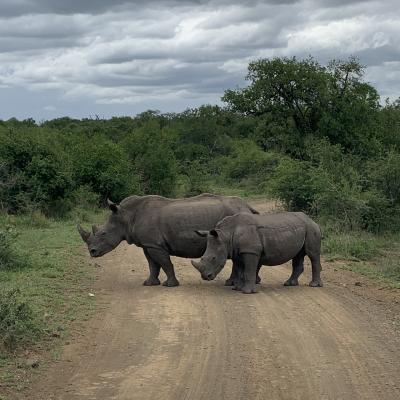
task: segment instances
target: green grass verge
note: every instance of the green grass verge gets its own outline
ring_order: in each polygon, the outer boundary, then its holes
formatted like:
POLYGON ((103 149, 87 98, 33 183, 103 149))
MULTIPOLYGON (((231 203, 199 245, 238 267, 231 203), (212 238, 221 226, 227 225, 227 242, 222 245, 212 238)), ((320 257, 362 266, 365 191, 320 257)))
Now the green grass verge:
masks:
POLYGON ((322 244, 323 255, 327 261, 344 260, 350 261, 341 267, 375 279, 384 281, 395 287, 400 288, 400 234, 375 235, 364 231, 344 232, 338 231, 328 227, 324 232, 324 238, 322 244))
MULTIPOLYGON (((19 387, 21 383, 19 377, 14 374, 16 366, 24 365, 23 359, 30 355, 53 349, 69 335, 71 322, 91 313, 95 303, 88 294, 94 275, 94 270, 82 251, 82 241, 76 230, 76 223, 72 221, 56 221, 50 220, 39 214, 27 216, 13 216, 0 214, 0 229, 7 237, 8 243, 1 248, 4 264, 0 263, 0 382, 0 399, 2 395, 2 388, 19 387)), ((92 214, 93 222, 102 221, 104 216, 92 214)))

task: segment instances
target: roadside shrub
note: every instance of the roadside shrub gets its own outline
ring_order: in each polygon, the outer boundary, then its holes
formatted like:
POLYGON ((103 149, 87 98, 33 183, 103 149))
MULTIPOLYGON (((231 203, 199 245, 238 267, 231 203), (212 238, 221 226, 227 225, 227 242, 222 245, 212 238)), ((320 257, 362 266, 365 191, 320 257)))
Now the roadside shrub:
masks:
POLYGON ((193 196, 198 195, 202 193, 207 192, 207 179, 208 175, 206 170, 202 164, 197 160, 191 162, 185 170, 185 174, 188 179, 188 184, 185 195, 189 196, 193 196))
POLYGON ((301 210, 306 211, 311 211, 318 195, 322 192, 326 177, 322 170, 318 170, 312 166, 311 162, 306 162, 285 158, 280 163, 276 169, 274 175, 269 183, 269 187, 270 193, 281 201, 287 209, 295 211, 301 210))
POLYGON ((165 196, 169 196, 174 195, 177 183, 178 177, 179 166, 172 148, 172 139, 173 133, 161 129, 158 123, 154 121, 150 121, 124 139, 123 146, 129 157, 134 170, 138 171, 141 191, 145 194, 157 194, 165 196))
POLYGON ((400 217, 399 213, 400 207, 400 153, 392 149, 378 159, 368 163, 367 174, 368 172, 368 185, 376 195, 370 202, 370 207, 373 212, 366 216, 366 223, 372 226, 376 230, 388 228, 392 230, 400 230, 400 217))
POLYGON ((232 180, 237 181, 248 177, 257 175, 261 173, 266 176, 268 172, 272 172, 277 165, 279 159, 277 155, 273 153, 268 153, 261 150, 253 141, 246 139, 236 140, 232 142, 232 147, 231 154, 224 158, 224 164, 223 171, 226 176, 232 180))
POLYGON ((0 270, 19 268, 23 265, 22 257, 16 252, 12 245, 13 235, 6 231, 0 229, 0 270))
POLYGON ((314 214, 326 219, 337 219, 342 227, 353 229, 357 229, 362 227, 363 216, 368 212, 368 206, 366 197, 359 186, 355 182, 351 182, 336 176, 325 173, 325 178, 316 194, 310 211, 314 214))
POLYGON ((100 194, 93 192, 92 188, 88 185, 83 185, 78 187, 70 194, 69 199, 72 208, 80 208, 85 209, 92 210, 96 209, 99 205, 100 199, 100 194))
MULTIPOLYGON (((130 195, 139 193, 139 178, 137 172, 132 166, 126 153, 121 146, 99 134, 94 137, 89 137, 82 135, 74 135, 70 137, 68 143, 73 162, 73 174, 74 190, 70 195, 69 200, 76 198, 80 187, 86 187, 85 190, 96 193, 100 196, 100 201, 104 202, 108 198, 118 201, 130 195)), ((93 201, 93 195, 89 196, 93 201)))
POLYGON ((20 345, 31 342, 38 337, 41 331, 37 317, 29 303, 23 297, 19 289, 13 289, 0 292, 0 349, 2 348, 7 351, 13 351, 20 345))
POLYGON ((370 260, 380 255, 380 253, 384 244, 384 240, 378 240, 378 238, 371 233, 360 231, 356 231, 348 232, 329 227, 329 223, 324 230, 324 239, 322 242, 322 248, 323 254, 332 258, 333 259, 341 259, 370 260))
POLYGON ((362 227, 369 231, 377 233, 385 231, 390 231, 395 232, 400 230, 400 204, 393 204, 384 196, 382 192, 372 190, 365 193, 366 203, 366 209, 362 216, 362 227))
POLYGON ((71 195, 69 199, 71 206, 71 210, 68 215, 72 219, 84 222, 89 222, 96 211, 97 211, 100 204, 100 195, 92 191, 89 185, 83 185, 74 190, 71 195))
POLYGON ((41 131, 37 128, 23 128, 0 132, 0 176, 2 183, 0 187, 0 201, 5 209, 10 212, 23 212, 36 209, 48 214, 55 210, 54 206, 64 199, 71 185, 71 178, 68 159, 56 139, 56 135, 52 136, 45 131, 41 131))

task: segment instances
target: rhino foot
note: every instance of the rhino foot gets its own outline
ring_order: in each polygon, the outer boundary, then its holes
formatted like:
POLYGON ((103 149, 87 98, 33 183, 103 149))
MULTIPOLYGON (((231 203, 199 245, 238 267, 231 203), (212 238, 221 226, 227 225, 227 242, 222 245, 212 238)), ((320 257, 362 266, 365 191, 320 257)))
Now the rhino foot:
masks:
POLYGON ((160 280, 157 278, 150 278, 146 279, 143 283, 144 286, 155 286, 160 285, 160 280))
POLYGON ((234 279, 232 278, 230 278, 226 280, 224 284, 224 286, 234 286, 234 279))
POLYGON ((170 278, 166 280, 168 281, 163 282, 163 286, 170 287, 174 287, 179 286, 179 281, 174 277, 175 278, 170 278))
POLYGON ((297 279, 288 279, 285 283, 284 281, 284 286, 298 286, 298 284, 299 284, 297 279))
POLYGON ((256 288, 252 287, 246 287, 246 286, 242 288, 242 293, 247 294, 257 293, 259 291, 256 288))
POLYGON ((312 280, 309 284, 310 287, 323 287, 323 284, 321 280, 320 279, 318 280, 312 280))

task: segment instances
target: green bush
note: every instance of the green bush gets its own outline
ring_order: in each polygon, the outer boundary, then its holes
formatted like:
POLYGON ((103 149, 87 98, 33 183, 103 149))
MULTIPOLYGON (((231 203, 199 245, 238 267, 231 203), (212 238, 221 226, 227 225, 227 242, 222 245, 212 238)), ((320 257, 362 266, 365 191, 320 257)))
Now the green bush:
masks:
POLYGON ((391 205, 400 205, 400 153, 392 149, 376 160, 372 160, 368 162, 368 169, 367 169, 370 185, 380 191, 385 197, 391 205))
POLYGON ((21 255, 16 252, 12 244, 13 239, 13 235, 6 231, 0 231, 0 270, 20 268, 23 264, 23 260, 21 255))
POLYGON ((223 159, 224 161, 223 171, 225 175, 232 180, 240 180, 249 176, 249 175, 253 175, 259 172, 263 165, 266 153, 261 150, 254 142, 245 139, 243 140, 232 141, 230 154, 223 159))
POLYGON ((65 198, 72 183, 68 158, 57 140, 56 136, 49 135, 47 131, 35 128, 0 131, 0 176, 2 183, 0 187, 0 200, 2 207, 11 212, 29 211, 37 208, 47 214, 57 210, 56 205, 65 198))
POLYGON ((295 210, 311 211, 315 205, 315 201, 317 197, 324 189, 324 185, 326 181, 326 177, 323 171, 317 169, 309 162, 304 162, 287 158, 282 160, 275 171, 274 175, 269 183, 269 189, 272 195, 278 198, 284 204, 287 209, 297 211, 295 210))
POLYGON ((231 142, 229 154, 218 158, 212 163, 214 170, 219 172, 231 185, 239 185, 254 193, 263 193, 267 190, 268 182, 283 156, 275 152, 266 152, 262 150, 252 141, 248 139, 236 139, 231 142))
POLYGON ((191 163, 185 169, 185 174, 187 178, 188 182, 185 195, 188 196, 193 196, 198 195, 202 193, 207 192, 208 188, 208 175, 206 170, 204 166, 197 160, 196 160, 191 163))
POLYGON ((20 345, 34 341, 39 335, 41 331, 37 317, 31 306, 26 299, 24 299, 21 293, 18 289, 9 290, 0 292, 0 348, 9 351, 15 350, 20 345))
POLYGON ((81 135, 74 135, 68 138, 69 151, 71 155, 73 167, 73 171, 72 175, 74 184, 73 189, 70 194, 70 198, 74 199, 80 187, 86 187, 86 189, 99 195, 102 202, 109 198, 115 201, 118 201, 130 195, 140 193, 138 172, 133 168, 127 155, 122 147, 99 134, 94 138, 81 135))
POLYGON ((126 137, 123 142, 123 146, 127 153, 130 159, 130 163, 138 172, 141 191, 146 194, 158 194, 167 196, 174 195, 177 183, 179 167, 176 158, 172 149, 172 133, 161 129, 158 123, 152 121, 145 123, 142 127, 126 137))

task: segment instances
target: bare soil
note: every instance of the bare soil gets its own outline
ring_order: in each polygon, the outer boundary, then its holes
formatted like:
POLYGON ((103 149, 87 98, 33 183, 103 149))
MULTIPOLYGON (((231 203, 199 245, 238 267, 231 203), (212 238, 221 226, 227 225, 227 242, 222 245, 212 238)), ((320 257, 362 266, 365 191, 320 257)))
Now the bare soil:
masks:
MULTIPOLYGON (((261 269, 262 282, 258 294, 244 295, 222 285, 230 270, 229 264, 213 282, 203 282, 188 260, 175 258, 174 263, 181 286, 174 288, 141 286, 149 271, 142 250, 134 246, 120 245, 115 251, 95 261, 101 265, 97 282, 92 290, 99 304, 97 313, 81 330, 74 333, 60 360, 49 365, 35 386, 21 397, 28 399, 54 400, 81 399, 155 400, 290 399, 312 400, 400 399, 400 291, 340 269, 336 264, 323 263, 324 288, 311 288, 306 285, 310 279, 310 268, 307 264, 299 287, 285 287, 281 285, 290 273, 290 265, 261 269)), ((256 203, 256 207, 268 210, 268 203, 256 203)))

